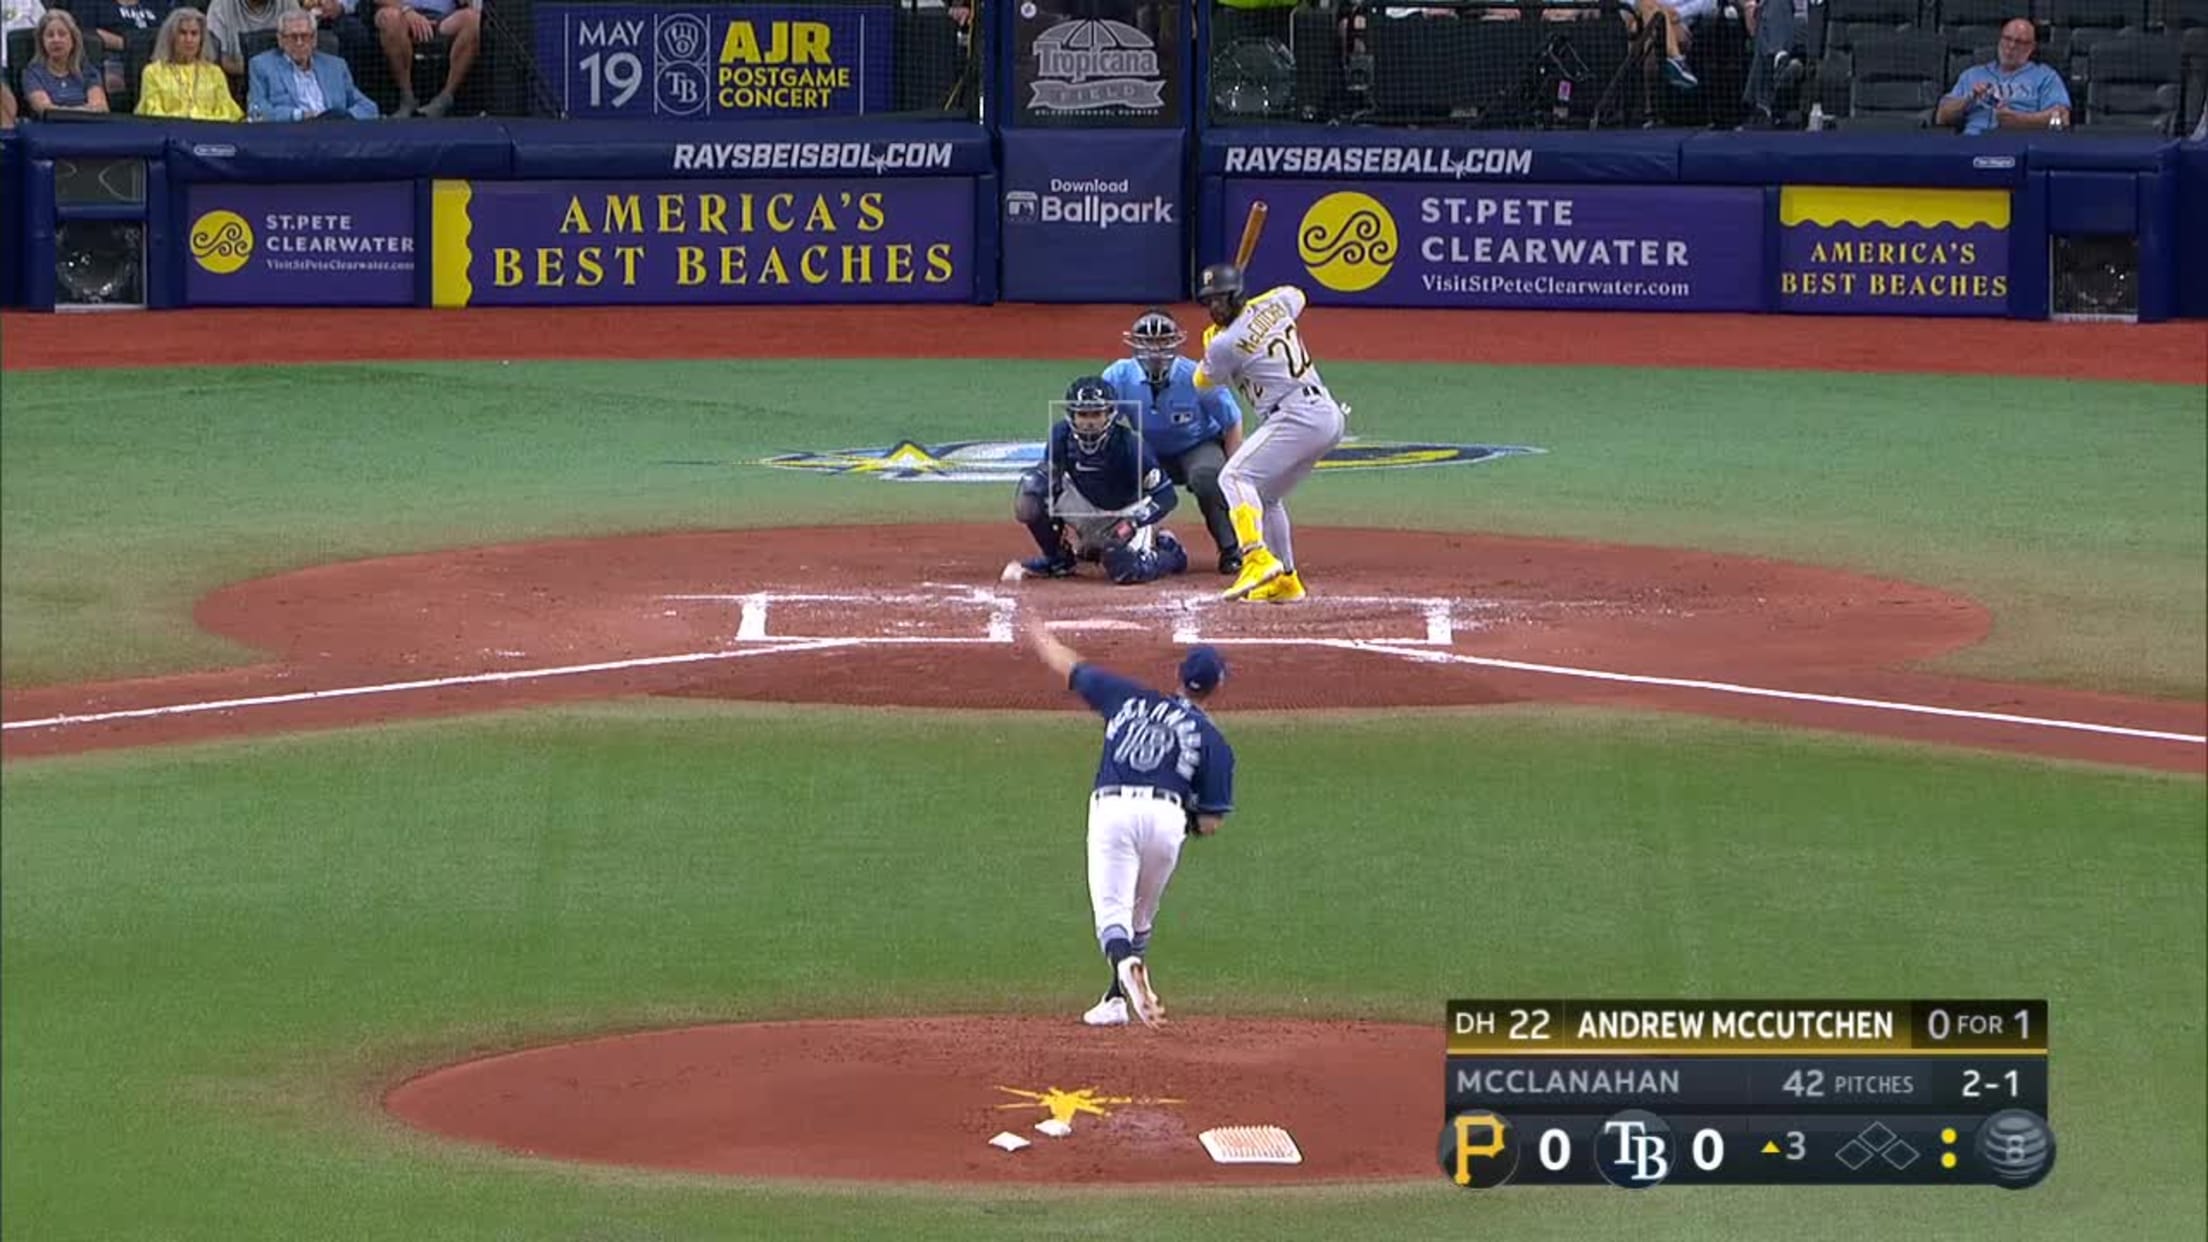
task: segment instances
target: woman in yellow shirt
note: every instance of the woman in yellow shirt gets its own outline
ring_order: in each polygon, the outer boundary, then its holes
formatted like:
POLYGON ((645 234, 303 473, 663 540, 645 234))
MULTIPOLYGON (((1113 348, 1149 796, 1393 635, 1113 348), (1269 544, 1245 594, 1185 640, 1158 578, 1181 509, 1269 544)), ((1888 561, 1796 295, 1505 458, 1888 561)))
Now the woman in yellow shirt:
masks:
POLYGON ((170 12, 158 32, 152 54, 143 71, 136 113, 141 116, 220 121, 241 121, 244 113, 232 93, 228 77, 206 48, 206 18, 200 9, 181 6, 170 12))

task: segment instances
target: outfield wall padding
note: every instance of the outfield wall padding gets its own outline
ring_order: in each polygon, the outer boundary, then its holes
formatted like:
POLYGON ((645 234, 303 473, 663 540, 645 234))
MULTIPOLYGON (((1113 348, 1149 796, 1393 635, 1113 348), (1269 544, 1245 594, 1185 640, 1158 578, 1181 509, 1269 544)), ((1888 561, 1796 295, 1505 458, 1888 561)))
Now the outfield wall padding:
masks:
POLYGON ((2068 134, 1601 132, 1406 131, 1353 126, 1013 131, 960 121, 858 119, 733 123, 473 119, 292 126, 149 122, 26 124, 0 144, 7 293, 40 310, 67 303, 83 266, 57 282, 57 231, 136 228, 143 241, 145 305, 392 305, 989 302, 997 299, 1162 302, 1186 295, 1193 266, 1228 255, 1249 202, 1266 200, 1273 216, 1252 275, 1300 284, 1318 304, 2048 317, 2056 293, 2050 262, 2062 237, 2136 237, 2138 318, 2208 315, 2208 144, 2068 134))

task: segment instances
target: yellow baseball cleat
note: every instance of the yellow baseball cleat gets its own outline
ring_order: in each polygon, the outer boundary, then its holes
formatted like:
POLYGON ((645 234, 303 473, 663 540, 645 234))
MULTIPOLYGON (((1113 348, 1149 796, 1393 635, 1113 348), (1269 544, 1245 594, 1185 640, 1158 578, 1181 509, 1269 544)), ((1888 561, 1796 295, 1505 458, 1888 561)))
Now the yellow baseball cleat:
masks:
POLYGON ((1283 604, 1300 602, 1306 598, 1307 593, 1297 573, 1288 571, 1244 597, 1244 602, 1272 603, 1283 604))
POLYGON ((1285 565, 1267 549, 1260 545, 1249 549, 1245 552, 1242 570, 1235 583, 1221 594, 1221 598, 1227 600, 1239 599, 1281 577, 1286 571, 1285 565))

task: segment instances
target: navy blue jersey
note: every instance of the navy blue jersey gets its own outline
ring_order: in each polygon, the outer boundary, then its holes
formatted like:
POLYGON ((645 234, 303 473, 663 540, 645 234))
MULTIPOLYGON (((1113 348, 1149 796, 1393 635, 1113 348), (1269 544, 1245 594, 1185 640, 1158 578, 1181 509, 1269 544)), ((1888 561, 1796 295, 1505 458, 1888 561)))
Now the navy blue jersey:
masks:
POLYGON ((1071 424, 1063 419, 1053 429, 1049 449, 1049 467, 1054 495, 1068 482, 1098 510, 1114 513, 1130 510, 1147 497, 1155 509, 1142 523, 1154 522, 1176 506, 1177 492, 1147 445, 1141 443, 1125 421, 1115 421, 1108 436, 1095 452, 1083 451, 1073 437, 1071 424))
POLYGON ((1204 814, 1224 815, 1233 808, 1234 753, 1221 732, 1201 709, 1185 698, 1163 694, 1084 662, 1074 668, 1068 684, 1108 722, 1094 786, 1151 786, 1178 794, 1185 804, 1204 814))

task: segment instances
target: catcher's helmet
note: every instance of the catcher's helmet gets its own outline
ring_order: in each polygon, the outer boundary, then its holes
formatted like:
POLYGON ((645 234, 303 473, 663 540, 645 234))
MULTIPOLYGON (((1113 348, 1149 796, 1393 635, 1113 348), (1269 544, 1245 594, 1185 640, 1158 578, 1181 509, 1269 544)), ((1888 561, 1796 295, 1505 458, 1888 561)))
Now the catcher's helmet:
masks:
POLYGON ((1074 380, 1065 393, 1066 416, 1077 444, 1084 451, 1093 452, 1100 448, 1109 435, 1116 412, 1116 395, 1110 384, 1099 376, 1085 376, 1074 380))
POLYGON ((1151 384, 1164 384, 1170 379, 1173 363, 1179 356, 1179 349, 1186 339, 1186 334, 1172 317, 1163 310, 1152 308, 1139 317, 1123 338, 1151 384))
POLYGON ((1200 275, 1194 299, 1211 311, 1215 322, 1223 325, 1231 322, 1246 302, 1246 278, 1242 269, 1231 263, 1219 263, 1205 267, 1200 275))

